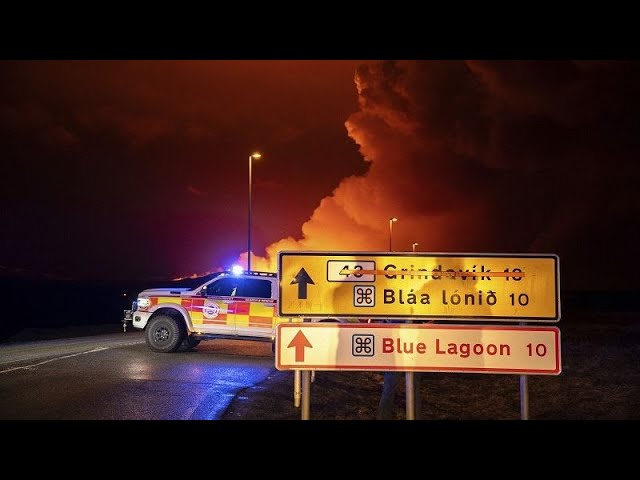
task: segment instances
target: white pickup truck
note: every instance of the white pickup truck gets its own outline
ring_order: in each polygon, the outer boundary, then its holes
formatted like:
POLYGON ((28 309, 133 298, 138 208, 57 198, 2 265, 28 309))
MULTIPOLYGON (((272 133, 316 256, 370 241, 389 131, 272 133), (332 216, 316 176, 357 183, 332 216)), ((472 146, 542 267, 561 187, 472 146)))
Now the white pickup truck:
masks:
MULTIPOLYGON (((277 316, 278 279, 275 273, 250 271, 237 274, 230 272, 218 272, 205 276, 188 279, 186 286, 147 289, 139 293, 130 310, 126 310, 123 321, 125 328, 130 321, 135 329, 144 329, 147 346, 157 352, 174 352, 181 348, 194 348, 202 339, 225 338, 247 340, 270 341, 273 349, 277 322, 302 322, 303 318, 287 318, 277 316)), ((354 319, 324 318, 310 321, 359 322, 354 319)))

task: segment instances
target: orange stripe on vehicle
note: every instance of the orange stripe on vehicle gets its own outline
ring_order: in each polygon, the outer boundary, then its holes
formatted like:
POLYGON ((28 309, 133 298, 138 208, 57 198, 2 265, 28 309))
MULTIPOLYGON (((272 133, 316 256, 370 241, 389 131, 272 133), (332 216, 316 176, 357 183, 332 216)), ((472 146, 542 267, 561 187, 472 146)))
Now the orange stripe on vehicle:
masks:
POLYGON ((263 327, 266 326, 271 326, 273 323, 273 319, 272 317, 268 317, 254 316, 253 315, 249 317, 249 325, 255 325, 263 327))
POLYGON ((205 318, 202 323, 198 325, 214 325, 219 326, 224 325, 228 325, 228 323, 226 321, 222 320, 218 321, 217 319, 207 319, 205 318))
POLYGON ((228 322, 228 317, 226 313, 220 313, 219 315, 214 318, 208 319, 210 318, 203 317, 203 323, 208 324, 223 324, 228 322))
POLYGON ((274 323, 269 321, 265 322, 260 321, 256 322, 252 320, 251 320, 248 325, 249 327, 256 328, 261 328, 261 329, 265 328, 269 328, 269 329, 274 327, 274 323))

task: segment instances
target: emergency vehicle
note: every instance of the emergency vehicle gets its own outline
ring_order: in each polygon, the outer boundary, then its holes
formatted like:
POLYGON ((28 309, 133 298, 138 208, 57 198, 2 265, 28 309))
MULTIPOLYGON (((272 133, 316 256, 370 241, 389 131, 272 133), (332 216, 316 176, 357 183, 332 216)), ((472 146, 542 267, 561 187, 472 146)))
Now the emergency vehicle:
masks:
MULTIPOLYGON (((271 341, 273 350, 276 324, 282 322, 303 322, 298 318, 277 317, 278 282, 276 273, 249 271, 236 274, 228 271, 190 279, 193 285, 148 289, 139 293, 130 310, 125 310, 124 325, 131 321, 134 328, 144 329, 146 342, 150 349, 157 352, 174 352, 181 348, 190 349, 199 344, 201 340, 220 338, 248 340, 271 341)), ((313 321, 346 321, 342 319, 326 318, 313 321)))

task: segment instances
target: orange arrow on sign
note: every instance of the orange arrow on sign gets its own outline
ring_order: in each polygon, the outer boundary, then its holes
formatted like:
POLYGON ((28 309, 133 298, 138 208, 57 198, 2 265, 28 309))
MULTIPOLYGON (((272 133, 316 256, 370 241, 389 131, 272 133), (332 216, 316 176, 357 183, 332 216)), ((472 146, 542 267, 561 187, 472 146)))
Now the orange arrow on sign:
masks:
POLYGON ((287 348, 295 347, 295 362, 304 362, 304 347, 314 348, 313 347, 308 340, 300 329, 289 344, 287 348))

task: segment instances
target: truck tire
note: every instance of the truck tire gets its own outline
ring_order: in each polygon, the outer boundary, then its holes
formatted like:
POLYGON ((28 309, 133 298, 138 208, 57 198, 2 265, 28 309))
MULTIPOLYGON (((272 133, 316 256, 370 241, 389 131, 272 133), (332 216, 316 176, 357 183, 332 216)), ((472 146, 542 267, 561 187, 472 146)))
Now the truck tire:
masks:
POLYGON ((183 326, 177 320, 167 315, 161 314, 152 318, 148 325, 145 332, 146 342, 150 349, 157 352, 166 353, 175 352, 181 345, 185 336, 185 331, 183 326))

